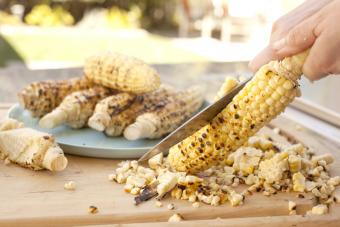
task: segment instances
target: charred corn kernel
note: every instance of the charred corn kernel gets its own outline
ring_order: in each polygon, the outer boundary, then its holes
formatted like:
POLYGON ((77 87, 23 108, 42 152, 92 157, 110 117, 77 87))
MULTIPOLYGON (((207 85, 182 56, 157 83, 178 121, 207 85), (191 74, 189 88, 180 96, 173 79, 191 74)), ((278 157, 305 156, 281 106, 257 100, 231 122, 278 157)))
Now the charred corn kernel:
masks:
POLYGON ((203 92, 201 88, 197 86, 195 86, 180 92, 175 95, 168 97, 167 105, 160 106, 153 111, 147 112, 143 114, 138 116, 135 122, 127 127, 124 132, 125 138, 129 140, 135 140, 145 138, 153 139, 155 138, 159 138, 173 131, 179 126, 194 113, 200 108, 203 102, 203 92))
POLYGON ((161 166, 163 162, 163 153, 159 153, 148 160, 148 164, 150 168, 155 170, 161 166))
POLYGON ((282 179, 284 171, 288 170, 288 163, 287 158, 288 154, 286 153, 277 153, 273 158, 262 161, 259 165, 259 172, 258 174, 259 178, 264 180, 268 183, 273 183, 278 182, 282 179))
POLYGON ((218 196, 213 196, 210 204, 213 206, 217 206, 221 203, 219 203, 220 201, 220 197, 218 196))
POLYGON ((238 81, 233 77, 231 76, 227 76, 224 81, 224 82, 217 93, 216 98, 215 96, 215 101, 219 100, 221 98, 230 92, 238 85, 238 81))
POLYGON ((292 201, 288 201, 288 210, 291 211, 296 210, 296 203, 292 201))
POLYGON ((321 204, 314 206, 311 211, 311 214, 318 215, 323 215, 328 213, 328 209, 327 205, 321 204))
POLYGON ((183 219, 180 215, 176 213, 177 214, 172 215, 168 220, 168 222, 179 222, 183 220, 183 219))
POLYGON ((111 181, 115 181, 117 176, 117 174, 115 173, 110 174, 108 176, 108 180, 111 181))
POLYGON ((117 53, 106 53, 90 57, 86 61, 84 67, 84 71, 87 78, 95 83, 115 89, 128 92, 139 93, 144 93, 153 91, 157 89, 160 85, 160 78, 157 72, 152 68, 142 61, 136 58, 117 53))
POLYGON ((253 135, 268 122, 282 112, 285 108, 298 94, 298 88, 296 84, 302 73, 302 68, 307 52, 299 55, 284 59, 283 61, 274 61, 264 66, 258 71, 254 77, 233 99, 231 103, 208 124, 195 133, 171 148, 168 155, 170 165, 176 170, 194 173, 209 168, 209 167, 227 159, 228 154, 234 151, 245 143, 249 137, 253 135), (272 105, 268 105, 265 101, 273 95, 274 91, 280 92, 281 98, 272 105), (258 89, 258 85, 261 81, 266 83, 267 87, 263 90, 258 89), (260 114, 256 114, 254 110, 260 110, 260 114), (286 86, 289 82, 292 86, 286 86), (260 97, 258 102, 256 97, 260 97), (238 114, 240 110, 242 115, 238 114))
POLYGON ((19 128, 5 131, 0 131, 0 159, 8 159, 12 162, 22 166, 28 168, 35 170, 47 169, 53 171, 60 171, 66 168, 67 164, 67 160, 62 150, 55 141, 54 137, 49 134, 28 128, 19 128))
POLYGON ((174 204, 173 203, 169 203, 171 204, 168 204, 167 209, 172 210, 176 209, 175 208, 174 204))
POLYGON ((129 184, 133 185, 135 187, 144 188, 142 187, 146 186, 146 179, 143 178, 138 176, 130 175, 132 176, 128 176, 126 180, 126 183, 129 184))
POLYGON ((162 198, 166 193, 170 191, 176 186, 177 182, 177 175, 174 173, 168 171, 168 172, 164 173, 166 174, 161 175, 157 178, 159 182, 159 183, 157 186, 157 188, 158 198, 162 198))
POLYGON ((181 189, 177 187, 175 188, 171 191, 171 196, 174 198, 179 199, 177 200, 181 199, 182 195, 182 189, 181 189))
POLYGON ((263 152, 261 150, 250 147, 241 147, 229 156, 228 159, 230 159, 232 155, 234 160, 233 164, 233 168, 237 171, 241 171, 244 176, 246 176, 254 172, 254 169, 258 167, 263 152))
POLYGON ((307 180, 305 183, 306 191, 310 192, 311 191, 318 186, 317 185, 315 182, 307 180))
POLYGON ((292 177, 293 181, 293 190, 297 192, 304 192, 305 188, 305 177, 299 172, 295 173, 294 173, 292 177))
POLYGON ((135 187, 129 192, 133 195, 139 195, 139 194, 141 190, 139 187, 135 187))
POLYGON ((193 208, 199 208, 200 207, 200 203, 198 202, 194 202, 192 205, 193 208))
POLYGON ((134 101, 136 97, 137 96, 129 93, 118 93, 118 94, 107 97, 97 103, 93 114, 89 119, 88 123, 89 127, 90 127, 98 131, 104 131, 107 126, 109 125, 111 116, 115 115, 121 112, 131 106, 134 101))
POLYGON ((126 127, 134 122, 138 116, 148 111, 153 111, 161 106, 166 105, 168 101, 168 97, 175 94, 175 90, 170 86, 162 85, 159 89, 153 92, 142 95, 137 97, 130 107, 123 111, 115 115, 112 115, 108 125, 105 129, 105 133, 110 136, 117 136, 121 135, 126 127))
POLYGON ((301 170, 301 158, 295 155, 289 155, 288 161, 289 165, 289 168, 292 173, 293 173, 297 172, 301 170))
POLYGON ((66 96, 76 91, 87 89, 93 86, 92 82, 91 82, 85 78, 71 78, 73 79, 54 81, 49 81, 35 82, 31 84, 26 87, 18 94, 18 98, 21 105, 26 109, 30 111, 33 117, 41 117, 50 112, 59 105, 66 96))
POLYGON ((157 207, 162 207, 163 206, 162 202, 158 201, 156 201, 155 204, 157 207))
POLYGON ((65 97, 59 106, 50 113, 41 118, 39 122, 40 127, 45 128, 53 128, 62 124, 67 123, 70 127, 75 128, 81 128, 85 126, 89 118, 93 113, 96 103, 103 98, 113 93, 113 91, 109 89, 102 87, 98 86, 85 90, 75 92, 65 97))
POLYGON ((74 181, 70 181, 64 184, 64 189, 67 190, 75 190, 76 188, 76 183, 74 181))
POLYGON ((93 214, 95 214, 99 212, 98 208, 95 206, 91 205, 90 207, 89 205, 88 212, 88 213, 93 214))
POLYGON ((130 193, 134 187, 134 185, 132 184, 127 184, 129 183, 125 184, 124 189, 125 192, 130 193))
POLYGON ((243 200, 244 200, 244 196, 235 192, 236 191, 231 191, 228 195, 228 199, 230 202, 232 206, 237 206, 241 204, 242 204, 243 200))

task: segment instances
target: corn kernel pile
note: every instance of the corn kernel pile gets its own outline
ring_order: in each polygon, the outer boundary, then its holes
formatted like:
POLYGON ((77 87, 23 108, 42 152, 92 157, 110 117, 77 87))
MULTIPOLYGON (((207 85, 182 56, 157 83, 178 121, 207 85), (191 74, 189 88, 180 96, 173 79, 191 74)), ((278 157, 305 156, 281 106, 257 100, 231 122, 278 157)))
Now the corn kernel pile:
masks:
MULTIPOLYGON (((261 192, 268 197, 280 191, 287 192, 312 193, 319 203, 308 213, 317 214, 327 213, 329 204, 339 201, 339 196, 334 194, 336 186, 340 184, 340 176, 331 177, 329 173, 330 165, 334 160, 330 154, 316 155, 301 144, 288 145, 272 141, 270 137, 263 135, 250 138, 246 144, 228 157, 226 166, 215 166, 194 175, 189 175, 183 172, 175 172, 170 169, 167 158, 160 154, 151 158, 148 162, 149 168, 138 165, 137 161, 124 161, 120 163, 114 173, 110 175, 109 179, 120 184, 125 184, 124 189, 127 192, 137 196, 135 200, 137 204, 154 196, 159 200, 168 195, 176 199, 187 200, 192 203, 194 207, 199 207, 199 203, 217 206, 228 202, 233 206, 242 205, 245 198, 255 192, 261 192), (248 186, 241 192, 235 191, 240 184, 248 186)), ((295 214, 294 206, 290 205, 290 214, 295 214)))

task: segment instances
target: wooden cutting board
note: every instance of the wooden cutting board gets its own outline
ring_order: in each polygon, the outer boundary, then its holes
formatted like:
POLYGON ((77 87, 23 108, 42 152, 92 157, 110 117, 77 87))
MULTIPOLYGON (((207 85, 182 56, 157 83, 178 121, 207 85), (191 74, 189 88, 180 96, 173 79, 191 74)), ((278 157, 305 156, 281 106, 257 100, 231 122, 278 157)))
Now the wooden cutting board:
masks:
MULTIPOLYGON (((48 226, 101 225, 116 223, 132 226, 142 224, 148 226, 166 226, 168 218, 175 213, 181 214, 189 225, 202 226, 212 225, 217 226, 242 226, 255 225, 259 226, 305 225, 317 225, 326 224, 330 226, 340 226, 340 205, 332 205, 330 214, 323 216, 306 217, 300 216, 313 206, 314 202, 309 195, 303 199, 297 198, 295 193, 282 193, 268 198, 259 193, 246 198, 244 206, 232 207, 228 204, 217 207, 203 205, 198 208, 192 208, 190 202, 174 200, 168 198, 163 201, 163 208, 155 207, 155 199, 138 206, 133 205, 133 196, 125 193, 122 186, 107 180, 107 175, 112 172, 119 160, 98 159, 68 156, 69 164, 66 170, 60 173, 51 173, 47 171, 33 171, 19 167, 13 164, 7 166, 0 162, 0 226, 48 226), (288 216, 288 200, 296 201, 297 209, 299 216, 288 216), (63 189, 64 183, 71 180, 75 181, 78 188, 74 191, 67 191, 63 189), (96 206, 100 211, 96 214, 88 214, 87 210, 90 205, 96 206), (175 210, 167 210, 167 204, 175 203, 175 210)), ((316 153, 332 152, 337 161, 332 166, 332 175, 340 175, 340 145, 325 138, 312 131, 306 129, 296 130, 296 123, 283 117, 279 117, 271 123, 270 127, 279 127, 292 139, 299 141, 315 149, 316 153)), ((285 138, 274 134, 268 127, 263 131, 284 142, 285 138)))

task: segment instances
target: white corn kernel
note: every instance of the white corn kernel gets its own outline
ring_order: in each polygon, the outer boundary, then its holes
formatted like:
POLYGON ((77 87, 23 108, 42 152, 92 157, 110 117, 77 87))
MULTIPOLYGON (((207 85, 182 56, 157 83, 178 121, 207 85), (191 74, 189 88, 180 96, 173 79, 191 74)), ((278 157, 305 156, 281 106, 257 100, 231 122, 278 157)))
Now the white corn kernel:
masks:
POLYGON ((75 190, 76 188, 76 183, 74 181, 70 181, 64 184, 64 189, 67 190, 75 190))
POLYGON ((296 203, 292 201, 288 201, 288 210, 291 211, 296 210, 296 203))
POLYGON ((192 205, 193 208, 199 208, 200 207, 200 203, 198 202, 194 202, 192 205))
POLYGON ((151 169, 156 169, 162 165, 163 159, 163 153, 159 153, 148 160, 148 164, 151 169))
POLYGON ((108 180, 111 181, 115 181, 117 176, 117 174, 113 173, 108 175, 108 180))
POLYGON ((179 214, 175 214, 171 216, 168 220, 168 222, 179 222, 183 220, 183 219, 179 214))
POLYGON ((155 202, 156 207, 162 207, 163 206, 162 202, 158 201, 155 202))
POLYGON ((167 209, 171 210, 175 209, 175 207, 173 203, 169 203, 171 204, 168 204, 167 209))
POLYGON ((327 205, 321 204, 314 206, 311 211, 312 214, 317 215, 323 215, 327 213, 328 213, 328 209, 327 205))

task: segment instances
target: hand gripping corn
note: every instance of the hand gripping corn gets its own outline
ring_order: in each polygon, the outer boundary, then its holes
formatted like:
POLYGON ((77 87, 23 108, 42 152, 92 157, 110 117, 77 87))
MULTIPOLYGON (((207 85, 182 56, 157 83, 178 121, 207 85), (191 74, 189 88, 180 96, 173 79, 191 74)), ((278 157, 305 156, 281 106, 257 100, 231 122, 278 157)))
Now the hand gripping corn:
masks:
POLYGON ((144 93, 153 91, 157 89, 160 85, 160 78, 156 71, 152 68, 142 61, 136 58, 117 53, 107 53, 101 55, 93 56, 87 59, 85 63, 84 70, 86 77, 90 80, 103 86, 105 86, 122 91, 137 93, 144 93))
POLYGON ((203 102, 203 90, 199 87, 195 86, 185 91, 180 92, 173 96, 169 97, 169 102, 164 106, 157 108, 153 111, 145 113, 137 117, 136 122, 130 125, 125 129, 124 134, 125 138, 129 140, 135 140, 143 138, 159 138, 167 134, 177 128, 183 121, 189 117, 196 111, 200 108, 203 102))
POLYGON ((106 127, 109 123, 112 116, 117 114, 130 107, 135 100, 136 96, 132 94, 123 92, 124 93, 119 93, 115 95, 110 96, 102 100, 96 105, 95 110, 93 114, 90 118, 88 122, 89 127, 90 127, 98 131, 104 131, 106 127))
POLYGON ((0 157, 3 159, 7 159, 22 166, 36 170, 44 169, 48 169, 52 171, 60 171, 66 168, 67 160, 61 148, 57 144, 52 136, 46 133, 41 132, 28 128, 18 128, 5 131, 0 131, 0 157))
POLYGON ((117 136, 121 135, 126 127, 134 122, 139 115, 147 111, 152 111, 156 108, 166 105, 169 96, 173 96, 175 92, 173 88, 168 86, 161 86, 160 88, 153 92, 142 95, 137 97, 132 105, 127 109, 123 111, 116 115, 112 116, 108 125, 105 130, 105 133, 110 136, 117 136))
POLYGON ((232 102, 207 125, 194 134, 171 148, 169 154, 169 162, 173 169, 194 173, 198 171, 203 170, 219 162, 224 162, 227 156, 245 143, 249 137, 253 135, 267 123, 281 113, 285 108, 295 97, 299 95, 299 91, 297 82, 302 73, 302 67, 308 52, 305 52, 298 55, 287 58, 281 61, 273 61, 268 64, 263 66, 255 75, 253 79, 233 98, 232 102))
POLYGON ((100 86, 96 86, 87 90, 78 91, 71 94, 66 97, 59 106, 50 113, 46 115, 40 119, 39 124, 42 128, 53 128, 66 122, 70 127, 75 128, 80 128, 85 126, 89 118, 93 113, 96 104, 100 100, 112 94, 114 91, 100 86))
POLYGON ((49 81, 35 82, 29 85, 21 91, 18 95, 19 101, 21 105, 25 108, 30 111, 33 117, 41 117, 46 114, 50 112, 60 104, 64 98, 64 97, 73 92, 85 89, 92 87, 92 83, 85 78, 71 78, 73 79, 54 81, 49 81))

